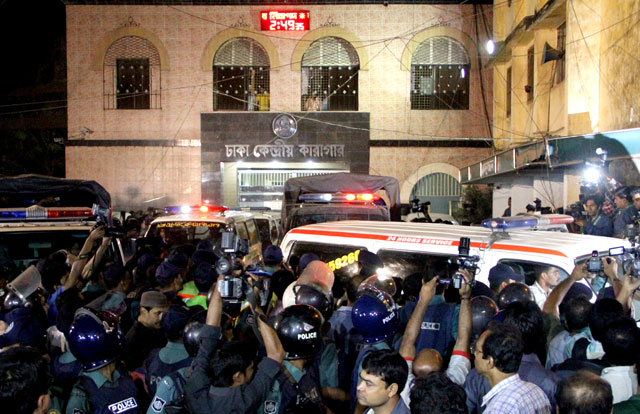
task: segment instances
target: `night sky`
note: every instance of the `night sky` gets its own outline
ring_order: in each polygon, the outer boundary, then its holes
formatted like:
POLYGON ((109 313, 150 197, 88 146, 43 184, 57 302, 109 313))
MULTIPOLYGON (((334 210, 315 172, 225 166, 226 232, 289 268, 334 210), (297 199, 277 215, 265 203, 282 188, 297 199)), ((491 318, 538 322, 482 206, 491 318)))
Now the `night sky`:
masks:
POLYGON ((60 64, 64 66, 65 12, 64 4, 59 0, 0 0, 0 28, 1 32, 3 61, 3 73, 0 90, 2 94, 49 83, 53 81, 56 70, 61 71, 60 64))

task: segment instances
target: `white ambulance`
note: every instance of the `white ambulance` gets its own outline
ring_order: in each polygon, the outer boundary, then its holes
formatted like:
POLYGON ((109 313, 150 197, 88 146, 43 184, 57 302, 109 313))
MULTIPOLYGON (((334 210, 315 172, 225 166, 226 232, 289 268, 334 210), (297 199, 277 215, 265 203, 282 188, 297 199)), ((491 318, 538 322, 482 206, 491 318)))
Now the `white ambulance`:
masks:
POLYGON ((161 237, 168 245, 175 246, 190 243, 195 244, 204 239, 210 240, 215 248, 219 248, 223 231, 228 230, 234 232, 239 238, 248 240, 248 254, 242 259, 245 264, 256 264, 262 261, 262 246, 258 227, 253 217, 250 213, 238 211, 230 211, 227 207, 221 206, 201 205, 203 206, 183 206, 167 207, 163 210, 166 215, 158 217, 152 221, 144 237, 161 237))
POLYGON ((455 263, 461 237, 468 237, 470 241, 470 255, 479 257, 476 279, 488 285, 489 270, 498 263, 508 264, 525 276, 526 283, 532 284, 541 266, 553 266, 558 268, 563 278, 570 274, 576 264, 590 258, 594 249, 602 256, 609 255, 609 249, 622 246, 629 249, 631 243, 621 239, 547 231, 531 231, 534 227, 561 224, 572 218, 555 215, 551 218, 503 218, 487 220, 482 227, 424 223, 348 221, 315 224, 294 228, 286 234, 281 245, 285 258, 290 261, 295 256, 299 257, 308 252, 315 253, 333 269, 337 276, 356 274, 359 251, 366 250, 376 253, 383 261, 385 274, 404 278, 413 273, 423 272, 426 266, 439 260, 450 260, 455 263))

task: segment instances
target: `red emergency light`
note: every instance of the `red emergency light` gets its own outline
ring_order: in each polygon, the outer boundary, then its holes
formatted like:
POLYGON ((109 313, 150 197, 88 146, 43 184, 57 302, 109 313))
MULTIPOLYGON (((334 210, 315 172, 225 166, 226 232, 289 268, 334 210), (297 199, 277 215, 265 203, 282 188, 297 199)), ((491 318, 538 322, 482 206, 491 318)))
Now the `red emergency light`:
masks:
POLYGON ((261 20, 261 31, 306 31, 310 29, 310 11, 290 10, 268 10, 260 12, 261 20))

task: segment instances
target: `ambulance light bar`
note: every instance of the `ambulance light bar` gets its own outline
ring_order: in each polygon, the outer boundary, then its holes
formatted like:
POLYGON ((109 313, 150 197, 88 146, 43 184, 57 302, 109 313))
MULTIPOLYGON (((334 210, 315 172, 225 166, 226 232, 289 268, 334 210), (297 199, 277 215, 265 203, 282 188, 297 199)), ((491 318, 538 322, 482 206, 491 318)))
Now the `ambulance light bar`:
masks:
POLYGON ((185 205, 187 206, 173 206, 165 207, 163 210, 165 214, 177 214, 181 213, 183 214, 196 213, 223 212, 229 210, 228 208, 223 206, 205 205, 197 205, 191 206, 185 205))
POLYGON ((78 207, 48 208, 35 205, 27 208, 14 208, 0 209, 0 221, 12 221, 35 220, 77 219, 88 218, 93 217, 94 215, 91 208, 78 207))
POLYGON ((483 221, 481 226, 494 230, 500 230, 531 229, 543 226, 554 226, 568 224, 572 223, 575 220, 571 216, 559 214, 550 214, 546 215, 525 215, 510 217, 491 218, 483 221))

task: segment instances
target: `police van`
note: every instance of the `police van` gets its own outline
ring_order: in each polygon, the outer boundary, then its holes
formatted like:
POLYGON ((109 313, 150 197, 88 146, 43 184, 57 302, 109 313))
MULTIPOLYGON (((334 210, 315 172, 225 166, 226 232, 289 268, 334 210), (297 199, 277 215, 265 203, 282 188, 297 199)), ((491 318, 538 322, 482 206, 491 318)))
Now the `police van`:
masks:
POLYGON ((498 263, 507 264, 525 276, 527 283, 532 284, 541 266, 554 266, 559 270, 563 278, 569 275, 576 264, 590 258, 594 249, 601 255, 609 255, 609 248, 630 247, 630 243, 621 239, 568 233, 530 230, 539 226, 558 225, 573 219, 568 216, 556 215, 552 218, 503 218, 488 220, 480 227, 425 223, 349 221, 315 224, 294 228, 286 234, 281 245, 284 255, 289 261, 295 256, 299 257, 308 252, 314 252, 333 269, 336 276, 353 276, 356 272, 359 253, 364 250, 376 253, 384 263, 384 272, 390 276, 403 278, 414 273, 422 273, 426 266, 440 260, 448 260, 455 263, 458 253, 461 237, 470 238, 470 256, 477 256, 478 271, 475 278, 488 285, 489 270, 498 263))
MULTIPOLYGON (((0 257, 11 260, 19 273, 31 265, 55 252, 63 250, 75 255, 79 253, 87 237, 98 221, 108 226, 109 222, 111 198, 108 192, 99 184, 94 181, 72 180, 33 175, 24 175, 16 177, 7 177, 0 179, 0 257)), ((120 240, 114 237, 106 254, 106 259, 123 265, 123 255, 120 240)))
POLYGON ((152 221, 144 237, 160 237, 168 245, 180 245, 188 243, 196 243, 200 240, 209 239, 216 250, 221 244, 222 232, 226 230, 232 231, 241 239, 249 240, 248 254, 243 258, 244 265, 257 264, 262 260, 262 246, 258 226, 250 213, 239 211, 230 211, 227 207, 219 206, 201 205, 203 206, 181 206, 165 208, 165 215, 159 217, 152 221))

